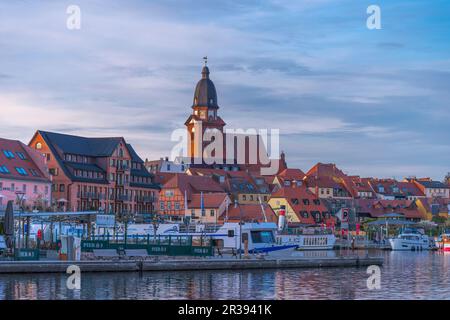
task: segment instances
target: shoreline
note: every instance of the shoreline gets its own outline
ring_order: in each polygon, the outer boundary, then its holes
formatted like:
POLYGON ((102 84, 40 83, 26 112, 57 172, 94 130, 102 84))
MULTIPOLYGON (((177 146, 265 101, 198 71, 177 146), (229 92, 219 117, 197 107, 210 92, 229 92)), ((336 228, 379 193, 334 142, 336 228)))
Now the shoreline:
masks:
POLYGON ((230 259, 226 258, 210 259, 160 259, 156 261, 144 260, 104 261, 106 260, 80 261, 0 261, 0 274, 43 273, 66 273, 67 268, 72 265, 76 265, 80 267, 81 272, 129 272, 162 271, 188 271, 211 270, 235 270, 258 269, 312 268, 349 267, 357 267, 375 265, 382 266, 385 259, 378 257, 341 257, 337 258, 294 259, 278 259, 274 258, 264 259, 230 259))

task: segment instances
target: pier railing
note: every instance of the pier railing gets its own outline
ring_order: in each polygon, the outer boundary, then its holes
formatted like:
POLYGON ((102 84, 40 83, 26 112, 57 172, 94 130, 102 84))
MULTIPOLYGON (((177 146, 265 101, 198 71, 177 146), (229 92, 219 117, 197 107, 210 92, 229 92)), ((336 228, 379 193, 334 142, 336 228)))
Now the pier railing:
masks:
POLYGON ((101 235, 96 236, 89 240, 82 240, 81 245, 81 250, 85 252, 91 252, 95 249, 114 249, 121 251, 128 249, 146 249, 149 255, 189 256, 212 256, 214 253, 213 242, 210 237, 202 235, 177 236, 161 235, 154 236, 148 235, 135 235, 126 237, 122 236, 101 235))

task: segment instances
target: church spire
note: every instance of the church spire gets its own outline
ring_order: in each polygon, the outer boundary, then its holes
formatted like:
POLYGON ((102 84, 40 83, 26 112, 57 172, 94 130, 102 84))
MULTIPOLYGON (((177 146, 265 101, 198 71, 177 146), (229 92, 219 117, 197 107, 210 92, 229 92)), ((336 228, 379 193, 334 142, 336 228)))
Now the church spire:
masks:
POLYGON ((204 62, 204 67, 202 69, 202 79, 209 79, 209 73, 210 75, 209 68, 207 66, 207 62, 208 58, 206 55, 204 58, 203 56, 204 62))

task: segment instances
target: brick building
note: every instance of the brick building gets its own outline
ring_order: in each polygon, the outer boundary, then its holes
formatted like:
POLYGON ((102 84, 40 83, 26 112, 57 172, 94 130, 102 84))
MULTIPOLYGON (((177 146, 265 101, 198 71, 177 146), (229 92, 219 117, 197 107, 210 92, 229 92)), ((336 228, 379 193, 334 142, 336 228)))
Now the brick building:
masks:
POLYGON ((138 156, 130 144, 126 144, 124 137, 89 138, 43 131, 37 131, 29 142, 29 146, 35 149, 45 157, 52 179, 52 194, 55 206, 68 211, 103 210, 108 213, 113 213, 120 217, 125 214, 135 215, 153 213, 155 209, 154 204, 157 198, 159 189, 153 182, 153 176, 145 169, 143 160, 138 156))

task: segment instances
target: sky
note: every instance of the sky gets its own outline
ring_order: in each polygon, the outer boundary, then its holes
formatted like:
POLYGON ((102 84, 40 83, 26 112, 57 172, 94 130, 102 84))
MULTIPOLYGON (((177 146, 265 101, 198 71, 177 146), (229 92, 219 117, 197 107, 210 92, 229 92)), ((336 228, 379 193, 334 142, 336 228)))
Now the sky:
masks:
POLYGON ((183 127, 190 113, 195 85, 201 76, 202 58, 207 54, 209 68, 218 93, 219 113, 229 128, 280 129, 280 143, 289 167, 297 167, 306 171, 317 162, 334 163, 347 174, 401 179, 407 176, 430 177, 440 180, 450 171, 450 2, 446 0, 265 0, 232 0, 84 1, 79 0, 63 1, 0 1, 0 137, 20 140, 27 143, 37 129, 86 136, 122 136, 133 145, 142 158, 157 159, 170 154, 175 142, 169 141, 172 131, 183 127), (381 8, 381 30, 369 30, 366 25, 368 6, 374 4, 381 8), (81 11, 81 29, 71 30, 66 27, 68 5, 78 5, 81 11))

